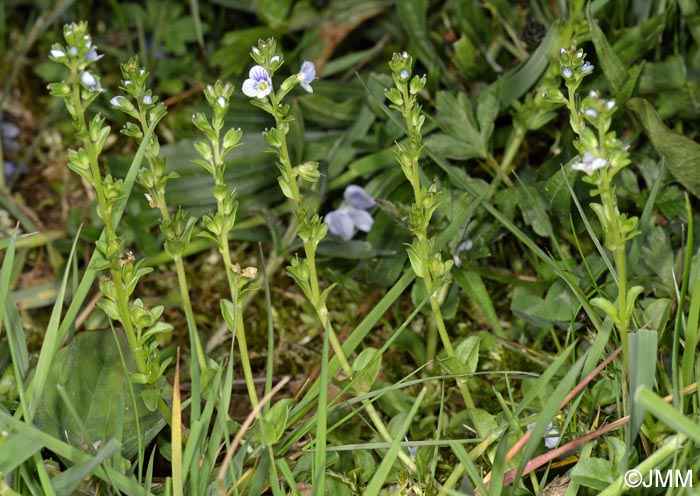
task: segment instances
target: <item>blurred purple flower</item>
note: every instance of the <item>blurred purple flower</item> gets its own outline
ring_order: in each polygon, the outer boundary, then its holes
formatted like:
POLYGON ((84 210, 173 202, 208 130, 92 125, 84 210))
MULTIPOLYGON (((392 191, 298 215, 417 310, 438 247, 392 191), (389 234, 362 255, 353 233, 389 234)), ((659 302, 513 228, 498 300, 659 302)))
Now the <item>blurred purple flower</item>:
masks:
POLYGON ((328 226, 330 232, 346 241, 350 241, 357 231, 369 232, 373 224, 373 219, 370 213, 365 211, 377 205, 373 197, 366 192, 362 187, 355 185, 350 185, 345 189, 344 196, 345 200, 338 209, 331 211, 325 216, 324 221, 328 226))
POLYGON ((7 153, 16 154, 19 149, 19 144, 17 140, 20 133, 19 127, 12 123, 8 122, 2 122, 2 140, 3 150, 7 153))
POLYGON ((13 159, 15 158, 19 150, 19 143, 17 139, 20 134, 20 130, 18 126, 10 122, 1 122, 2 136, 2 145, 5 158, 3 161, 3 172, 6 184, 10 183, 14 178, 22 172, 22 167, 12 160, 8 160, 8 158, 13 159))
POLYGON ((20 167, 13 162, 4 159, 3 164, 3 171, 5 178, 5 184, 10 183, 16 175, 20 174, 20 167))
POLYGON ((377 205, 376 200, 361 187, 356 185, 348 185, 344 192, 344 198, 350 205, 356 209, 360 209, 367 210, 377 205))

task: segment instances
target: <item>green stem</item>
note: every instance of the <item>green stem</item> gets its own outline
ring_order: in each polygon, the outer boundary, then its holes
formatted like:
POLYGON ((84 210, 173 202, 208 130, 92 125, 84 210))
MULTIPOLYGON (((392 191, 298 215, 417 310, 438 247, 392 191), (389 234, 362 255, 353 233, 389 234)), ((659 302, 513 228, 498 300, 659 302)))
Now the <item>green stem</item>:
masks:
POLYGON ((584 128, 582 119, 576 107, 576 100, 575 89, 567 84, 568 94, 568 98, 567 105, 569 109, 570 113, 570 124, 574 132, 580 137, 584 128))
MULTIPOLYGON (((238 339, 239 351, 241 355, 241 362, 248 391, 251 404, 254 408, 258 405, 259 401, 254 383, 254 379, 250 362, 244 325, 242 314, 243 312, 243 304, 239 302, 238 285, 236 279, 239 276, 233 272, 233 265, 228 240, 228 232, 222 232, 219 236, 219 244, 221 248, 220 252, 224 260, 225 270, 229 286, 230 293, 236 308, 236 338, 238 339)), ((223 214, 224 206, 222 201, 217 200, 217 207, 223 218, 223 225, 228 224, 228 215, 223 214)), ((215 155, 219 157, 218 151, 218 147, 215 147, 215 155)))
POLYGON ((519 149, 526 135, 527 130, 516 123, 514 129, 507 143, 506 148, 499 167, 503 175, 507 177, 511 170, 512 164, 519 149))
MULTIPOLYGON (((85 117, 85 111, 80 94, 80 87, 77 64, 73 64, 71 68, 71 74, 73 85, 72 103, 74 107, 75 117, 78 121, 79 134, 86 149, 95 191, 98 199, 98 203, 102 212, 108 243, 115 241, 117 237, 111 218, 111 209, 108 204, 104 190, 95 148, 90 138, 85 117)), ((110 272, 116 288, 117 304, 126 336, 134 353, 138 368, 141 373, 148 375, 145 362, 139 341, 132 324, 128 304, 128 298, 124 291, 124 282, 121 276, 121 270, 118 259, 112 262, 110 272)))
MULTIPOLYGON (((425 219, 419 232, 415 233, 419 244, 418 248, 422 266, 422 276, 427 293, 431 295, 430 299, 431 307, 437 330, 448 357, 457 358, 450 340, 441 311, 438 299, 439 288, 434 287, 433 277, 430 271, 431 253, 428 237, 427 229, 430 219, 425 219)), ((424 201, 420 181, 420 172, 418 160, 421 146, 420 135, 415 128, 412 117, 412 111, 414 99, 405 84, 401 89, 403 95, 404 107, 403 115, 407 125, 411 160, 411 174, 410 181, 414 192, 415 204, 422 208, 424 201)), ((467 385, 458 380, 457 383, 466 405, 470 407, 475 407, 467 385)), ((435 357, 428 357, 429 361, 435 357)))
MULTIPOLYGON (((445 346, 446 352, 449 357, 455 357, 455 353, 450 342, 449 336, 442 317, 441 310, 436 292, 430 298, 432 311, 437 325, 438 331, 442 341, 445 346)), ((459 389, 468 408, 474 408, 475 406, 467 385, 458 377, 457 384, 459 389)))
POLYGON ((137 338, 132 325, 130 314, 128 307, 128 298, 124 291, 124 285, 120 270, 121 269, 112 265, 111 272, 116 289, 119 312, 126 336, 133 351, 138 368, 140 372, 148 376, 148 372, 140 344, 140 336, 137 338))
MULTIPOLYGON (((292 166, 286 141, 286 132, 282 137, 280 145, 280 158, 287 175, 288 181, 292 196, 292 206, 294 212, 299 207, 301 198, 300 192, 292 166)), ((283 124, 276 110, 279 106, 279 101, 273 91, 270 95, 276 127, 282 133, 283 124)))
POLYGON ((619 220, 620 216, 615 195, 612 190, 611 181, 607 173, 602 172, 600 176, 601 182, 600 193, 606 218, 609 224, 609 241, 608 245, 613 253, 617 273, 618 295, 618 329, 623 349, 623 356, 624 370, 627 371, 629 362, 628 349, 629 312, 627 308, 627 290, 626 257, 625 243, 623 239, 619 220))
MULTIPOLYGON (((330 343, 345 374, 350 378, 353 374, 353 370, 330 323, 326 306, 320 303, 320 291, 315 259, 315 248, 309 243, 304 242, 304 246, 313 301, 311 302, 315 309, 323 328, 328 330, 330 343)), ((281 140, 279 156, 285 170, 292 196, 291 200, 293 213, 296 212, 301 203, 301 195, 291 163, 285 136, 281 140)), ((380 436, 387 442, 392 443, 394 440, 382 420, 380 415, 369 400, 365 399, 361 402, 380 436)), ((298 232, 298 220, 295 215, 291 224, 283 239, 283 247, 285 239, 290 244, 298 232)), ((270 96, 276 127, 280 131, 282 123, 280 117, 275 110, 279 104, 279 100, 273 92, 270 96)), ((407 468, 414 473, 417 469, 414 461, 404 452, 400 452, 398 456, 407 468)))
POLYGON ((259 403, 253 375, 249 357, 243 318, 243 306, 238 295, 237 290, 235 295, 236 299, 236 328, 241 331, 237 333, 238 341, 245 381, 252 407, 255 408, 259 403))
POLYGON ((183 308, 185 315, 188 328, 190 335, 191 342, 194 346, 196 353, 198 362, 201 370, 207 370, 207 364, 203 349, 199 338, 193 310, 190 299, 186 275, 183 261, 181 257, 174 257, 175 264, 178 281, 179 290, 181 295, 183 308))

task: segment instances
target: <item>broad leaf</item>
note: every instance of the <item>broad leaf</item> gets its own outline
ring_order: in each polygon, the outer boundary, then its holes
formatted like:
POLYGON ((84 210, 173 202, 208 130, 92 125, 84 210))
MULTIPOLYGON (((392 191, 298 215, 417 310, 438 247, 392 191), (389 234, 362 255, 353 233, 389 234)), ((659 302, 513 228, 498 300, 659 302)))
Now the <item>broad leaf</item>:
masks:
POLYGON ((629 109, 633 111, 640 120, 648 136, 656 150, 664 158, 664 163, 676 180, 680 183, 694 195, 700 197, 700 145, 692 140, 668 129, 663 123, 652 105, 644 99, 635 98, 629 100, 626 105, 629 109))
POLYGON ((149 412, 140 396, 154 387, 132 384, 137 414, 134 416, 134 404, 128 386, 128 375, 136 371, 135 362, 125 336, 121 331, 116 332, 119 348, 112 332, 108 331, 80 332, 68 347, 60 349, 53 360, 36 419, 43 431, 80 449, 96 450, 112 438, 122 442, 122 454, 128 458, 135 455, 137 447, 137 420, 141 425, 142 444, 147 444, 165 424, 159 411, 149 412), (123 367, 119 347, 123 353, 127 371, 123 367))

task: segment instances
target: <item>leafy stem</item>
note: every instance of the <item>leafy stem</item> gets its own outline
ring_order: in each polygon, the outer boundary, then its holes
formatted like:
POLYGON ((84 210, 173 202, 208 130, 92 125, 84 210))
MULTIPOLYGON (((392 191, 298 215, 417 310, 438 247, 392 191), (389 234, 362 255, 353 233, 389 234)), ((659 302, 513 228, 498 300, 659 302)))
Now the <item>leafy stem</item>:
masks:
MULTIPOLYGON (((414 203, 411 213, 411 230, 414 235, 414 242, 409 248, 409 256, 412 266, 418 277, 422 279, 429 297, 435 325, 429 332, 436 328, 447 356, 451 358, 457 358, 445 325, 440 306, 438 295, 451 266, 433 255, 432 244, 429 237, 428 228, 431 218, 441 201, 441 194, 433 187, 426 189, 421 185, 419 159, 423 147, 421 129, 425 118, 421 113, 421 108, 417 103, 417 96, 425 84, 425 77, 411 76, 412 59, 407 53, 395 54, 390 63, 396 88, 385 92, 395 108, 402 114, 406 123, 409 140, 408 149, 397 144, 397 158, 405 175, 412 187, 414 195, 414 203)), ((474 408, 474 402, 466 385, 458 379, 457 383, 466 405, 474 408)), ((433 336, 428 336, 428 343, 436 342, 433 336)), ((429 351, 434 352, 434 346, 428 346, 429 351)), ((432 360, 434 356, 429 356, 427 360, 432 360)))

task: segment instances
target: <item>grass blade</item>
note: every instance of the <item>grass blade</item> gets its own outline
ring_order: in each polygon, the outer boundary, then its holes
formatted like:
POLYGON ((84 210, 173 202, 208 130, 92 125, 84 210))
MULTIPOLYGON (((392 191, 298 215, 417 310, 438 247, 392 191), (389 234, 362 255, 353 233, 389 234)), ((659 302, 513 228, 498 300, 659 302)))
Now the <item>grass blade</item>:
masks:
POLYGON ((367 496, 376 496, 380 491, 382 486, 387 479, 394 463, 398 456, 401 445, 401 441, 406 434, 410 425, 420 406, 428 389, 423 388, 413 404, 405 419, 390 448, 383 459, 375 474, 370 481, 364 493, 367 496))

